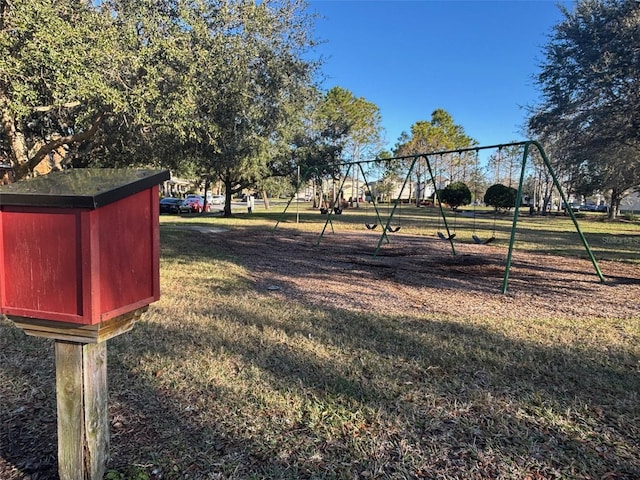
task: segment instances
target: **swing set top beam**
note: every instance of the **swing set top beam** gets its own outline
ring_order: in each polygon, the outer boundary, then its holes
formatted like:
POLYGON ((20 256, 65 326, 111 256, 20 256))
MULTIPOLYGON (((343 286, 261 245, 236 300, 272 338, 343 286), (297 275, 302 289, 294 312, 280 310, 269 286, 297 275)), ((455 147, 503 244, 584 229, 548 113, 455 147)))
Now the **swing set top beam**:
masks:
POLYGON ((379 158, 349 162, 341 162, 327 165, 330 167, 340 167, 379 162, 388 162, 410 160, 421 157, 426 157, 444 155, 454 153, 477 152, 481 150, 498 149, 515 146, 524 146, 534 144, 540 151, 542 148, 538 142, 533 140, 522 141, 484 146, 476 146, 427 152, 387 158, 379 158))

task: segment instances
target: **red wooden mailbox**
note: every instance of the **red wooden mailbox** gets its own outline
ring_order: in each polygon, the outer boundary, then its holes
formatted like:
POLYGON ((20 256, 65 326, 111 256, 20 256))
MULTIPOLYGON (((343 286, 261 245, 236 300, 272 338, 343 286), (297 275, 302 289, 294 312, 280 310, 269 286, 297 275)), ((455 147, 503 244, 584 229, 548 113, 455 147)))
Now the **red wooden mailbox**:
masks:
POLYGON ((150 303, 159 299, 159 209, 158 184, 170 178, 168 171, 118 169, 81 169, 56 173, 0 187, 0 311, 28 334, 55 339, 56 381, 58 416, 58 470, 60 480, 99 480, 103 478, 108 454, 109 434, 107 399, 107 361, 106 340, 130 329, 150 303))
POLYGON ((56 338, 65 337, 95 337, 87 341, 98 341, 102 331, 114 329, 111 319, 121 319, 159 299, 159 254, 158 185, 169 178, 168 171, 121 169, 75 169, 19 182, 0 188, 0 310, 28 333, 56 338))

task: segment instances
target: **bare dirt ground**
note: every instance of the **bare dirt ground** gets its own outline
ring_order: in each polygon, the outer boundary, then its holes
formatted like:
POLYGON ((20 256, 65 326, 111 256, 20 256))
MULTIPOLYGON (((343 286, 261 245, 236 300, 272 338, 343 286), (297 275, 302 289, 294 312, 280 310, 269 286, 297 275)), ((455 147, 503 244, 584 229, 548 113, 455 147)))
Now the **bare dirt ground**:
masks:
POLYGON ((514 251, 508 282, 507 295, 502 294, 507 252, 505 248, 486 245, 456 243, 456 255, 452 255, 450 244, 433 237, 421 237, 398 234, 389 235, 390 244, 383 243, 377 256, 373 256, 379 234, 344 234, 326 235, 317 247, 317 234, 271 234, 257 231, 242 235, 220 235, 214 240, 221 250, 237 257, 255 274, 255 281, 273 289, 285 299, 291 295, 302 297, 305 303, 359 310, 376 310, 394 313, 410 309, 433 314, 454 314, 463 317, 489 317, 540 318, 551 317, 630 318, 640 315, 640 267, 636 264, 605 261, 597 262, 607 282, 601 283, 590 260, 514 251))

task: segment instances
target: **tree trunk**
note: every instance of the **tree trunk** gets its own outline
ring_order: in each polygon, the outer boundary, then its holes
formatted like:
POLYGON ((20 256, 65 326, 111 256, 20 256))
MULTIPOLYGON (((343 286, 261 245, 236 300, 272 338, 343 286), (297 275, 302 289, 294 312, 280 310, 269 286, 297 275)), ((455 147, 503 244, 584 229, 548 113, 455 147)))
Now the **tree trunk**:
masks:
POLYGON ((264 190, 261 190, 261 194, 264 204, 264 206, 265 210, 269 210, 270 206, 270 202, 266 190, 262 189, 264 190))
POLYGON ((232 216, 231 207, 232 190, 232 186, 230 181, 224 180, 225 192, 225 201, 223 217, 228 218, 232 216))
POLYGON ((319 208, 320 204, 320 200, 318 199, 317 186, 316 182, 314 179, 313 186, 313 194, 312 192, 313 198, 313 208, 315 209, 319 208))
POLYGON ((208 200, 207 199, 208 195, 207 195, 210 189, 210 179, 207 177, 205 177, 204 188, 203 209, 201 213, 203 214, 207 212, 209 208, 208 200))
MULTIPOLYGON (((1 113, 2 128, 9 143, 11 154, 11 159, 13 170, 14 180, 19 180, 29 175, 39 163, 47 157, 49 153, 62 146, 76 143, 80 143, 94 136, 105 117, 105 112, 99 112, 95 117, 92 124, 86 130, 70 135, 64 137, 60 137, 43 144, 34 152, 29 152, 28 146, 25 136, 18 128, 14 117, 9 110, 5 107, 1 113)), ((7 99, 0 95, 0 105, 7 105, 7 99)))
POLYGON ((614 188, 611 193, 611 204, 608 213, 608 220, 612 220, 616 219, 619 212, 620 205, 621 201, 621 195, 618 190, 614 188))
POLYGON ((28 165, 28 149, 25 137, 21 132, 17 130, 14 117, 7 109, 3 109, 1 119, 2 127, 10 147, 10 159, 14 172, 14 178, 17 179, 21 178, 26 175, 18 176, 19 169, 24 165, 28 165))

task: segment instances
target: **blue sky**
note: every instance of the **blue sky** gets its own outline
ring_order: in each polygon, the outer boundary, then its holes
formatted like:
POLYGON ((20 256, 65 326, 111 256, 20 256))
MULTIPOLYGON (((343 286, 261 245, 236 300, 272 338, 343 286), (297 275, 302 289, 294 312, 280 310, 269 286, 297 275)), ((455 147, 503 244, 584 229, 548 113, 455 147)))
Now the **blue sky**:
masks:
POLYGON ((455 123, 462 125, 466 133, 484 146, 525 139, 522 129, 527 115, 526 107, 536 104, 540 95, 533 79, 543 58, 542 47, 547 44, 553 26, 559 23, 563 18, 555 0, 524 1, 470 1, 310 0, 310 10, 322 16, 316 22, 316 37, 324 42, 316 51, 326 59, 322 70, 326 78, 322 85, 325 91, 337 85, 377 105, 380 109, 389 151, 393 147, 402 131, 410 131, 411 125, 420 120, 430 120, 431 112, 437 108, 443 108, 451 114, 455 123))

